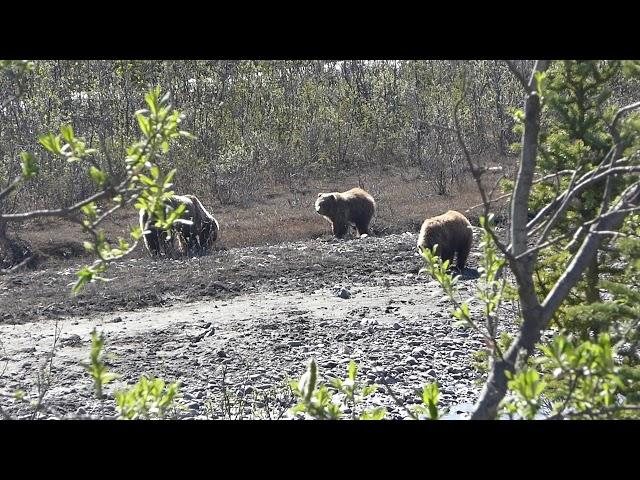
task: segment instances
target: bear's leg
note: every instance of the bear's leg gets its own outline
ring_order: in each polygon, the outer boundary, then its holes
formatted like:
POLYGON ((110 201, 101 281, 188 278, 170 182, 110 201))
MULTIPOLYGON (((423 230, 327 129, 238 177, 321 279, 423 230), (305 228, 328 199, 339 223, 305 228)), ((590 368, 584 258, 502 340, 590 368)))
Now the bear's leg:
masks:
POLYGON ((151 230, 151 232, 145 235, 145 240, 148 250, 152 257, 154 256, 158 256, 160 252, 160 247, 159 236, 157 231, 151 230))
POLYGON ((359 236, 365 234, 369 235, 369 227, 368 222, 365 222, 361 221, 357 223, 356 224, 356 228, 359 236))
POLYGON ((442 248, 439 244, 438 248, 440 257, 441 257, 443 262, 448 260, 449 262, 449 266, 453 265, 454 255, 454 251, 447 248, 442 248))
POLYGON ((466 246, 465 247, 457 251, 457 261, 456 265, 460 272, 462 272, 465 267, 467 259, 469 254, 470 248, 466 246))
POLYGON ((333 234, 337 237, 340 238, 344 237, 348 230, 348 226, 346 222, 340 221, 334 221, 332 225, 333 234))

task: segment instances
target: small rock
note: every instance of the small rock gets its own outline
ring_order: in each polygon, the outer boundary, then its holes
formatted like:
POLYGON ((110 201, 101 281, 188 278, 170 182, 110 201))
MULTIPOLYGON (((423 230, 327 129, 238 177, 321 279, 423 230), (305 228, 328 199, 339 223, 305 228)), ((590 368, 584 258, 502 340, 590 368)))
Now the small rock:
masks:
POLYGON ((398 330, 402 328, 401 324, 397 322, 395 322, 392 327, 394 327, 392 328, 398 330))
POLYGON ((122 317, 118 316, 114 318, 113 318, 110 323, 119 323, 123 321, 122 317))
POLYGON ((427 352, 426 351, 423 347, 415 347, 411 352, 411 356, 415 357, 413 358, 419 357, 417 358, 425 356, 427 352))
POLYGON ((349 299, 351 296, 351 294, 348 289, 342 288, 336 290, 336 296, 343 299, 349 299))
POLYGON ((82 340, 80 336, 76 334, 74 334, 60 341, 61 345, 66 346, 74 346, 79 344, 83 341, 82 340))
POLYGON ((303 342, 299 341, 291 341, 287 344, 291 347, 298 347, 303 345, 303 342))
POLYGON ((414 365, 418 363, 416 359, 414 357, 410 356, 403 361, 407 364, 410 365, 414 365))

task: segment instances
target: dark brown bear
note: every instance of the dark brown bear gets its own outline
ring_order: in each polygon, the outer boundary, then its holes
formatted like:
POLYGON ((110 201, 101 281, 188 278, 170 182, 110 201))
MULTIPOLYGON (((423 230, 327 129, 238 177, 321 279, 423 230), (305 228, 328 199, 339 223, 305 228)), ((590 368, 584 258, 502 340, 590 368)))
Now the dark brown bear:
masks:
POLYGON ((365 234, 369 234, 369 224, 375 213, 376 206, 373 197, 365 191, 359 188, 354 188, 346 192, 319 193, 315 204, 315 208, 317 213, 325 217, 332 225, 333 234, 337 237, 343 237, 347 232, 350 225, 355 225, 359 235, 365 234))
POLYGON ((217 221, 205 208, 196 196, 192 195, 185 195, 185 198, 190 199, 193 204, 194 212, 193 221, 194 219, 193 234, 198 243, 198 247, 202 250, 207 250, 213 247, 214 242, 218 240, 219 236, 219 225, 217 221))
MULTIPOLYGON (((152 256, 160 255, 163 250, 166 255, 172 250, 184 255, 196 252, 202 252, 210 248, 218 238, 219 224, 194 195, 174 195, 167 203, 165 210, 165 215, 182 205, 186 207, 181 217, 174 222, 170 232, 164 231, 154 226, 152 218, 147 227, 147 232, 143 236, 145 246, 152 256)), ((143 208, 139 213, 140 227, 144 230, 149 216, 143 208)))
POLYGON ((450 265, 453 264, 454 257, 457 253, 457 260, 456 265, 459 271, 463 271, 472 245, 472 233, 471 224, 465 216, 457 211, 450 210, 444 214, 427 219, 423 222, 417 242, 417 247, 432 249, 435 244, 439 244, 436 252, 444 261, 449 260, 450 265))

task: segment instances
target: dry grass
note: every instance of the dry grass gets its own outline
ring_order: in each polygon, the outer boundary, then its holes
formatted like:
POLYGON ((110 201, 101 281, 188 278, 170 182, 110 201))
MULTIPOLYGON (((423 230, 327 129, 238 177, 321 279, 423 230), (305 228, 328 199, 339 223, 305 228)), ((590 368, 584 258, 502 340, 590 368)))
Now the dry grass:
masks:
MULTIPOLYGON (((211 198, 201 198, 205 206, 219 221, 221 228, 219 248, 262 245, 309 239, 331 234, 330 224, 315 212, 314 203, 319 192, 344 191, 359 185, 358 176, 347 176, 338 180, 320 179, 309 181, 303 191, 294 194, 282 186, 275 186, 262 194, 263 201, 256 201, 245 207, 229 205, 221 206, 211 198)), ((364 175, 360 176, 363 188, 373 195, 377 204, 377 214, 372 223, 372 231, 375 236, 408 231, 417 232, 425 218, 441 214, 450 209, 463 212, 482 201, 470 174, 452 185, 452 194, 447 196, 435 195, 427 174, 414 171, 364 175)), ((86 239, 79 226, 56 219, 37 219, 21 226, 17 231, 19 237, 28 241, 46 257, 68 258, 86 255, 81 243, 86 239)), ((118 212, 104 224, 108 239, 115 240, 117 236, 127 237, 128 228, 137 224, 137 213, 132 209, 118 212)), ((481 208, 466 213, 472 223, 476 225, 481 208)), ((146 255, 141 246, 136 251, 137 256, 146 255)), ((487 184, 493 185, 495 178, 487 184)))

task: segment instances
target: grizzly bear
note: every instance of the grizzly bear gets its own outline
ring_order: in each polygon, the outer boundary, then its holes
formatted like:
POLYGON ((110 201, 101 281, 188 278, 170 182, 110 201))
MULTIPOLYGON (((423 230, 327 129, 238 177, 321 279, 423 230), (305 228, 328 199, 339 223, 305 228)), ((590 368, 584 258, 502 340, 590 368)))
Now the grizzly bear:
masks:
POLYGON ((464 269, 472 244, 472 233, 471 224, 465 216, 457 211, 450 210, 441 215, 426 219, 423 223, 420 232, 417 243, 418 248, 425 248, 432 249, 435 244, 439 244, 435 254, 440 256, 443 261, 448 260, 451 265, 454 259, 454 255, 457 254, 457 259, 456 266, 460 272, 464 269))
POLYGON ((339 238, 343 237, 347 232, 350 225, 354 225, 357 230, 358 235, 369 234, 369 224, 375 213, 376 205, 372 196, 365 191, 359 188, 354 188, 345 192, 319 193, 315 203, 315 208, 317 213, 325 217, 332 225, 332 230, 334 235, 339 238))
POLYGON ((185 195, 186 198, 192 201, 194 209, 194 219, 193 232, 197 240, 198 246, 201 250, 207 250, 213 247, 214 242, 218 241, 220 228, 217 221, 205 208, 198 198, 194 195, 185 195))
MULTIPOLYGON (((146 232, 143 236, 145 247, 152 256, 157 256, 163 251, 167 254, 169 250, 178 252, 183 255, 195 252, 201 252, 209 249, 218 238, 219 224, 194 195, 174 195, 167 203, 165 207, 165 215, 170 213, 170 206, 172 211, 182 205, 186 207, 180 219, 175 220, 170 232, 164 231, 154 226, 152 218, 147 227, 146 232)), ((150 215, 143 208, 139 213, 140 227, 144 230, 150 215)))

